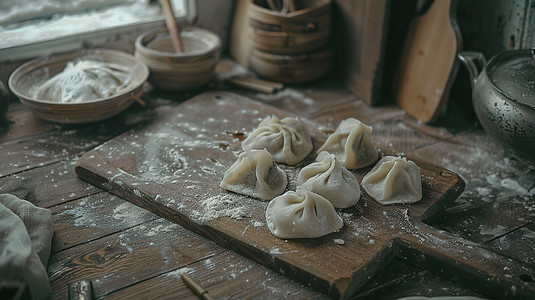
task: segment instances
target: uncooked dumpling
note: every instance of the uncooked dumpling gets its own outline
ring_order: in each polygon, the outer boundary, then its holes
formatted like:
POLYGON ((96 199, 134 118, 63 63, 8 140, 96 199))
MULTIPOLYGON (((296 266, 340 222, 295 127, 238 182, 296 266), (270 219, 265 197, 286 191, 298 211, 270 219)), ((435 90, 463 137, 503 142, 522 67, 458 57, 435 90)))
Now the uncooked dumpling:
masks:
POLYGON ((319 154, 315 162, 301 169, 298 176, 297 185, 301 186, 324 197, 332 203, 335 208, 347 208, 357 203, 361 195, 359 183, 356 177, 342 165, 335 157, 335 155, 324 151, 319 154))
POLYGON ((266 201, 270 200, 277 196, 282 194, 286 188, 288 182, 286 173, 281 169, 277 165, 268 151, 264 150, 253 150, 244 152, 240 154, 237 160, 226 172, 220 185, 223 189, 250 196, 266 201))
POLYGON ((313 149, 312 141, 305 125, 298 118, 285 118, 280 120, 275 116, 267 117, 263 120, 254 131, 250 133, 246 139, 242 143, 243 150, 262 149, 266 148, 271 154, 276 162, 291 165, 295 165, 304 159, 313 149))
POLYGON ((330 135, 322 147, 317 152, 325 151, 334 154, 339 161, 348 169, 357 169, 369 166, 376 162, 378 158, 378 151, 371 141, 372 127, 364 124, 358 120, 353 118, 349 118, 342 121, 334 133, 330 135))
POLYGON ((266 212, 266 222, 271 233, 277 237, 285 239, 294 238, 313 238, 320 237, 339 230, 343 225, 343 221, 337 214, 332 204, 325 198, 302 187, 298 186, 296 192, 290 190, 284 194, 273 199, 268 205, 266 212))
POLYGON ((413 203, 422 199, 422 184, 420 171, 417 165, 413 162, 401 157, 385 156, 374 167, 362 180, 362 186, 367 193, 379 203, 385 205, 397 203, 413 203))

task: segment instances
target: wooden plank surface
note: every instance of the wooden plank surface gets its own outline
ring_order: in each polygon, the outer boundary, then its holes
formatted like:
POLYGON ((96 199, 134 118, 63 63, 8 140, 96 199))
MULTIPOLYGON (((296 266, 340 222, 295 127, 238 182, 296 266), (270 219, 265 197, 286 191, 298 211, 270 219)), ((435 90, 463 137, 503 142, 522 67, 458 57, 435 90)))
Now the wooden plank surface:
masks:
MULTIPOLYGON (((533 286, 506 275, 497 265, 506 261, 503 257, 421 223, 421 218, 428 218, 441 207, 457 197, 462 190, 462 181, 456 174, 433 165, 418 161, 423 176, 424 200, 414 205, 381 207, 365 196, 356 207, 341 211, 346 225, 341 231, 319 239, 286 241, 275 238, 267 230, 263 213, 266 204, 256 200, 222 191, 218 185, 226 168, 235 161, 243 134, 253 129, 262 118, 273 113, 283 117, 287 113, 230 93, 208 93, 199 96, 159 116, 156 122, 118 137, 84 155, 75 168, 78 176, 203 235, 223 245, 249 257, 302 283, 335 297, 347 296, 356 291, 382 265, 398 253, 412 253, 403 249, 413 249, 446 265, 456 263, 460 265, 459 272, 469 274, 485 274, 473 284, 485 287, 485 281, 492 277, 500 280, 500 288, 516 286, 518 293, 533 292, 533 286), (223 216, 219 219, 207 218, 206 200, 230 196, 236 211, 242 211, 242 218, 236 219, 223 216), (344 239, 345 245, 338 245, 332 241, 336 238, 344 239)), ((305 120, 314 138, 316 149, 327 136, 320 129, 321 125, 305 120)), ((531 268, 518 264, 513 264, 510 272, 520 272, 531 268)), ((285 167, 291 181, 297 174, 298 168, 285 167)), ((360 180, 366 169, 355 174, 360 180)))
MULTIPOLYGON (((374 127, 374 142, 397 153, 408 153, 421 159, 450 169, 461 175, 466 182, 465 192, 442 212, 436 220, 426 220, 426 223, 471 241, 480 241, 490 249, 508 256, 513 260, 531 264, 535 261, 533 250, 535 239, 535 198, 527 193, 499 185, 500 180, 516 182, 529 191, 535 187, 535 169, 504 157, 499 147, 485 133, 457 115, 446 115, 447 122, 431 125, 421 124, 398 108, 392 106, 370 107, 346 91, 338 84, 319 82, 311 86, 287 89, 270 96, 241 92, 259 101, 325 124, 321 131, 327 134, 335 130, 340 118, 352 116, 363 120, 374 127), (510 206, 514 206, 514 214, 503 213, 510 206), (490 179, 498 179, 498 185, 490 179)), ((76 178, 72 169, 81 150, 68 147, 65 151, 73 151, 59 162, 41 166, 0 177, 0 192, 16 194, 40 206, 49 207, 57 218, 53 246, 56 252, 49 261, 49 271, 55 271, 58 259, 73 276, 58 277, 51 282, 54 299, 67 299, 66 286, 76 280, 90 279, 96 289, 109 291, 107 295, 99 294, 98 298, 108 298, 116 295, 161 295, 168 289, 167 298, 198 299, 182 282, 176 274, 186 270, 212 292, 219 290, 218 297, 224 299, 250 299, 249 295, 272 299, 306 299, 323 296, 228 249, 190 264, 185 256, 168 272, 150 279, 131 280, 126 274, 141 274, 163 258, 156 253, 167 247, 154 242, 167 232, 157 233, 137 242, 135 251, 142 250, 144 264, 122 263, 131 258, 124 255, 125 247, 111 247, 108 255, 116 258, 108 261, 107 269, 100 267, 99 260, 86 260, 81 265, 79 252, 67 250, 81 244, 98 244, 112 234, 112 238, 119 238, 109 226, 110 220, 116 220, 113 210, 126 202, 76 178), (93 213, 91 205, 74 205, 97 192, 96 202, 112 199, 109 210, 95 207, 95 213, 91 214, 92 223, 86 224, 72 213, 81 208, 93 213), (130 283, 125 284, 118 280, 98 280, 107 277, 110 268, 119 270, 115 275, 130 283), (233 271, 228 275, 227 270, 237 270, 233 265, 249 270, 244 277, 233 271), (236 287, 231 290, 218 288, 226 285, 236 287), (87 234, 88 242, 81 242, 87 234)), ((114 138, 115 133, 158 118, 157 107, 168 110, 193 94, 168 94, 148 89, 144 96, 147 106, 142 109, 134 106, 123 114, 105 122, 80 126, 61 126, 42 122, 18 103, 11 104, 7 122, 0 125, 0 160, 15 163, 24 156, 6 156, 3 147, 15 140, 23 140, 29 137, 45 140, 52 145, 57 134, 65 133, 64 143, 82 139, 90 144, 98 133, 101 140, 114 138)), ((357 299, 393 299, 416 295, 431 297, 442 296, 478 296, 482 298, 498 298, 475 290, 471 280, 442 274, 426 266, 415 266, 412 261, 400 256, 382 266, 352 298, 357 299)), ((175 243, 189 243, 199 237, 190 232, 178 237, 175 243)), ((211 243, 205 238, 191 246, 202 248, 211 243)), ((28 144, 27 152, 40 151, 36 144, 28 144)), ((0 174, 9 174, 4 168, 10 168, 9 164, 0 164, 0 174)), ((122 232, 132 227, 126 226, 118 229, 122 232)))

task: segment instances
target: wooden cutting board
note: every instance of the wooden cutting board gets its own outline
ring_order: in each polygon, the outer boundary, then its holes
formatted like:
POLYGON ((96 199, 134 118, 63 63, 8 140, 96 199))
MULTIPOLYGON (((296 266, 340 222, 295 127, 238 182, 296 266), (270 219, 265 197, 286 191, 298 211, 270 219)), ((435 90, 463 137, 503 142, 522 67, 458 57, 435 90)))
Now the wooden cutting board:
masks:
MULTIPOLYGON (((314 289, 336 298, 349 298, 383 265, 395 256, 401 256, 414 263, 453 278, 463 280, 484 293, 508 296, 526 295, 535 291, 534 285, 521 280, 523 274, 535 274, 534 267, 520 264, 475 244, 426 225, 422 220, 433 216, 446 204, 458 197, 464 187, 464 182, 457 174, 439 167, 415 160, 421 170, 423 185, 423 198, 419 203, 408 205, 381 206, 364 194, 356 206, 339 211, 345 226, 338 232, 316 239, 281 240, 271 235, 265 223, 264 213, 267 203, 222 190, 219 185, 225 171, 237 158, 244 135, 256 127, 263 117, 273 114, 282 117, 290 115, 278 109, 231 93, 212 92, 200 95, 172 109, 162 107, 152 124, 128 132, 111 140, 82 156, 76 166, 76 172, 79 177, 183 226, 314 289)), ((325 125, 304 120, 310 130, 316 150, 324 141, 328 134, 320 130, 325 125)), ((298 167, 282 166, 289 175, 290 189, 294 189, 299 168, 311 162, 314 157, 314 152, 298 167)), ((360 180, 369 169, 356 171, 355 176, 360 180)))
POLYGON ((409 29, 396 79, 395 95, 396 101, 400 107, 419 120, 425 123, 435 122, 442 112, 447 101, 448 93, 456 73, 457 63, 456 56, 461 46, 460 32, 455 22, 455 0, 435 0, 425 13, 414 20, 409 29))

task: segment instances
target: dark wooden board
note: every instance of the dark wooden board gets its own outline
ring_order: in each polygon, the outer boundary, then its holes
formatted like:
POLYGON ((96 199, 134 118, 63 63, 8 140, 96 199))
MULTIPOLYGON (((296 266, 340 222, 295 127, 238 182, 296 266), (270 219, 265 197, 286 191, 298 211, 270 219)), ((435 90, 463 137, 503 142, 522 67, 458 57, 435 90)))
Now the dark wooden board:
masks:
POLYGON ((339 8, 339 16, 338 21, 343 33, 339 40, 344 53, 342 64, 343 66, 345 86, 360 98, 370 105, 376 105, 380 103, 382 99, 384 68, 387 37, 387 30, 390 13, 390 1, 386 0, 337 0, 336 3, 339 8))
POLYGON ((344 85, 352 92, 368 104, 375 106, 391 101, 392 95, 392 86, 394 78, 395 70, 400 60, 400 48, 403 44, 410 22, 415 12, 415 1, 369 0, 334 0, 336 11, 335 20, 336 28, 333 32, 337 49, 340 52, 338 56, 338 65, 344 76, 344 85))
MULTIPOLYGON (((422 220, 431 217, 462 192, 464 183, 457 174, 437 166, 413 159, 421 169, 423 184, 423 200, 413 205, 379 206, 364 193, 361 201, 354 207, 340 211, 345 224, 341 231, 316 239, 282 240, 271 235, 265 224, 264 210, 267 204, 254 199, 223 191, 219 186, 225 170, 236 160, 244 134, 254 129, 263 117, 273 114, 283 117, 289 114, 276 108, 229 93, 214 93, 200 95, 176 107, 160 111, 154 122, 119 136, 83 155, 75 167, 78 176, 155 213, 209 238, 297 281, 337 298, 348 297, 355 293, 378 269, 393 257, 400 255, 435 271, 461 279, 470 278, 466 284, 492 296, 500 295, 506 298, 530 295, 535 292, 534 283, 524 279, 535 274, 533 266, 525 265, 487 250, 481 246, 426 225, 422 220), (218 210, 206 208, 206 200, 227 196, 231 203, 224 208, 233 207, 242 218, 224 217, 203 219, 199 217, 218 210), (334 243, 334 239, 343 239, 344 245, 334 243)), ((327 136, 323 123, 303 120, 308 125, 317 150, 327 136)), ((314 154, 297 167, 283 166, 293 183, 300 167, 312 161, 314 154)), ((362 177, 370 168, 354 172, 358 179, 362 177)))

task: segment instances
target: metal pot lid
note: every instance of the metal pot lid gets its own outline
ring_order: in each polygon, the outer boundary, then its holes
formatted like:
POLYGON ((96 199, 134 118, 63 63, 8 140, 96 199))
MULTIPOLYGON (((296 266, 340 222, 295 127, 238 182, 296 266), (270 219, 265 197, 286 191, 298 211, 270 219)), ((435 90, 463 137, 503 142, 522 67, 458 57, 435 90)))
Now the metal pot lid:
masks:
POLYGON ((501 53, 491 59, 487 66, 487 73, 492 83, 506 96, 516 102, 527 106, 531 108, 535 109, 535 60, 532 55, 531 50, 514 50, 501 53))

